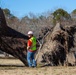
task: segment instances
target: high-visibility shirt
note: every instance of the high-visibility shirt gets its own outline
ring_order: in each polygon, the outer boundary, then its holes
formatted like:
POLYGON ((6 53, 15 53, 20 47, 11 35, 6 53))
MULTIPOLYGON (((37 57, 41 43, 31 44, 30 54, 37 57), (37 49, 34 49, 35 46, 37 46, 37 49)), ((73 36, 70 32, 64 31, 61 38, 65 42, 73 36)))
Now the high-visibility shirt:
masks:
POLYGON ((30 46, 31 47, 29 51, 34 52, 32 51, 36 51, 36 38, 34 36, 32 37, 28 40, 27 47, 30 46))

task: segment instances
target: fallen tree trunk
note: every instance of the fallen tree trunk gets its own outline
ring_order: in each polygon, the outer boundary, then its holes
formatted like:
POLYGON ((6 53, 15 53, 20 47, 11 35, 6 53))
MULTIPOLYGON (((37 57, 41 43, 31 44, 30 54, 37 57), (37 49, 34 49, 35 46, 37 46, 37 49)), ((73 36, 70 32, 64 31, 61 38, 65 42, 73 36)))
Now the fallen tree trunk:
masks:
POLYGON ((18 32, 15 30, 7 26, 6 21, 2 10, 0 7, 0 50, 1 50, 9 54, 10 54, 15 57, 21 60, 25 65, 26 66, 27 66, 26 55, 27 51, 26 48, 26 44, 28 37, 27 36, 22 34, 19 32, 18 32))

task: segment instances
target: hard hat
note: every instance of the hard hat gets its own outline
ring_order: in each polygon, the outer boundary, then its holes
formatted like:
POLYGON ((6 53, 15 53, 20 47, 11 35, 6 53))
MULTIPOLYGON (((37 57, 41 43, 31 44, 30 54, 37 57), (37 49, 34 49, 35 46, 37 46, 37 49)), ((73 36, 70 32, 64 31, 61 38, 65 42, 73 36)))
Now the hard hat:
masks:
POLYGON ((28 34, 33 34, 33 31, 29 31, 28 34))

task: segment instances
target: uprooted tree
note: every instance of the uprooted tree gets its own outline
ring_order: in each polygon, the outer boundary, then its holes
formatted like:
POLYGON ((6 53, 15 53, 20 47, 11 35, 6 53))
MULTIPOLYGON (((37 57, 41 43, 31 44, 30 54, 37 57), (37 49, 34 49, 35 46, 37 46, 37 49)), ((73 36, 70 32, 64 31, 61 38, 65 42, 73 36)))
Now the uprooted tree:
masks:
POLYGON ((55 24, 57 25, 51 30, 53 31, 49 31, 47 36, 44 38, 44 42, 38 58, 38 63, 42 62, 46 62, 46 63, 51 65, 53 66, 56 65, 54 66, 61 65, 75 65, 76 63, 76 56, 75 51, 76 53, 76 47, 75 49, 76 43, 75 44, 76 35, 75 37, 76 33, 76 25, 63 25, 59 23, 55 24))
MULTIPOLYGON (((47 63, 51 65, 63 65, 68 64, 75 65, 76 61, 75 57, 74 56, 74 55, 76 51, 75 44, 76 46, 75 40, 76 42, 75 38, 76 40, 76 25, 64 25, 57 23, 57 25, 50 30, 46 30, 46 32, 43 37, 42 39, 41 37, 42 44, 40 48, 39 49, 38 54, 36 59, 41 62, 41 61, 45 61, 47 63)), ((26 53, 27 53, 26 48, 27 45, 26 44, 28 38, 27 36, 22 34, 11 28, 7 26, 5 18, 2 10, 0 8, 0 50, 1 50, 9 54, 10 54, 19 59, 27 66, 26 53)))

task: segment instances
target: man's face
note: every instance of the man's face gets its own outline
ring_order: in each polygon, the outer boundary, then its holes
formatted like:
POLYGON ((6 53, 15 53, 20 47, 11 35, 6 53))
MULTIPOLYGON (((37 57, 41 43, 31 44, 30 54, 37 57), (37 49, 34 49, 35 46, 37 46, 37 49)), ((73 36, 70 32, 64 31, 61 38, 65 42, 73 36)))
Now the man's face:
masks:
POLYGON ((30 34, 28 34, 28 37, 31 38, 33 36, 30 34))

